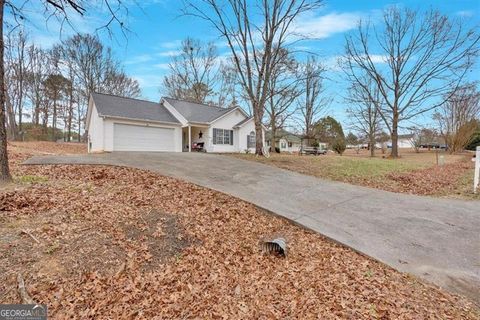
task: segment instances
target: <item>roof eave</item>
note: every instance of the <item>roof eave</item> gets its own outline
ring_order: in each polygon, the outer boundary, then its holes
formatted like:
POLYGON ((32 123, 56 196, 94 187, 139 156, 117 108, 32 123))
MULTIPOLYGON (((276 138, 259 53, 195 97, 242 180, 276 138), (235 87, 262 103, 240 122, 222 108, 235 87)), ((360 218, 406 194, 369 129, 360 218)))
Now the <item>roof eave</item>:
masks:
POLYGON ((210 126, 211 123, 209 122, 196 122, 189 121, 187 122, 187 126, 189 125, 193 125, 208 126, 206 127, 210 126))
POLYGON ((118 119, 123 120, 138 121, 136 122, 140 121, 152 123, 166 124, 170 125, 181 126, 181 122, 177 122, 161 121, 148 119, 134 118, 125 117, 108 115, 104 115, 99 113, 98 116, 103 118, 118 119))

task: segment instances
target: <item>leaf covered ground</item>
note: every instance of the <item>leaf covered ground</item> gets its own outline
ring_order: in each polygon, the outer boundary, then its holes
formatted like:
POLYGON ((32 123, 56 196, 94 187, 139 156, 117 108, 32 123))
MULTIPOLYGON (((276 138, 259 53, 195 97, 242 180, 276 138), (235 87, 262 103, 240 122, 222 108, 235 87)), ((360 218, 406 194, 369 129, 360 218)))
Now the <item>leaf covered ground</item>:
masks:
POLYGON ((477 307, 467 300, 392 269, 312 232, 258 209, 252 205, 221 193, 138 169, 101 166, 19 166, 27 154, 11 156, 16 183, 0 192, 0 303, 18 303, 20 299, 16 285, 16 274, 23 274, 29 294, 37 301, 48 304, 51 319, 75 318, 110 319, 130 318, 167 319, 189 318, 268 319, 476 319, 480 315, 477 307), (263 254, 259 246, 260 239, 280 234, 287 238, 289 249, 287 259, 263 254))

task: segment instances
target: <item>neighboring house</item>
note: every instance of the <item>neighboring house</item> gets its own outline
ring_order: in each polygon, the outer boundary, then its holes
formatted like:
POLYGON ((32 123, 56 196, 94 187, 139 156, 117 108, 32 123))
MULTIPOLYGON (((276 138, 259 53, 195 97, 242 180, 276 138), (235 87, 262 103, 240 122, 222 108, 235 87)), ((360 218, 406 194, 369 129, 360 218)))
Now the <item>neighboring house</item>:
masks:
POLYGON ((253 118, 248 116, 240 107, 222 108, 163 97, 159 103, 98 93, 93 93, 90 98, 87 114, 86 126, 89 152, 118 151, 150 151, 189 152, 194 144, 203 143, 205 152, 244 152, 248 149, 253 152, 255 148, 255 131, 253 118))
MULTIPOLYGON (((398 135, 398 148, 413 148, 413 141, 414 135, 412 134, 405 134, 403 135, 398 135)), ((388 148, 392 148, 392 142, 391 140, 387 142, 387 146, 388 148)))
MULTIPOLYGON (((275 148, 279 148, 280 152, 299 152, 301 147, 302 142, 300 137, 285 130, 281 129, 277 129, 275 136, 275 148)), ((268 131, 266 134, 266 145, 271 147, 272 143, 272 132, 268 131)))

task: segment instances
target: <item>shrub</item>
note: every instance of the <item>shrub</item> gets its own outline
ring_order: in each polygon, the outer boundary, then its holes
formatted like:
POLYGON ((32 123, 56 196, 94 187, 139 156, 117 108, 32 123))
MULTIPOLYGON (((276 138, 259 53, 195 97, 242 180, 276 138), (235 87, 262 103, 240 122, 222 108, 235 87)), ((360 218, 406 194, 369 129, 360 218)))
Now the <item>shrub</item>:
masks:
POLYGON ((346 148, 346 144, 344 139, 340 139, 338 138, 336 139, 335 139, 332 145, 332 149, 337 153, 341 155, 342 155, 346 148))

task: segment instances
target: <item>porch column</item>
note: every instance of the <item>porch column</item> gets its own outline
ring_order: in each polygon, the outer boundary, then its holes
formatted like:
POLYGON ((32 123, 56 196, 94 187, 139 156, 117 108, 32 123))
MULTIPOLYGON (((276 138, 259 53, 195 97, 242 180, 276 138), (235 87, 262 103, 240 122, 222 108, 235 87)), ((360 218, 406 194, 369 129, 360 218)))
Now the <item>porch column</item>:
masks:
POLYGON ((188 129, 188 140, 189 144, 188 151, 191 152, 192 143, 191 142, 191 127, 189 124, 188 129))

